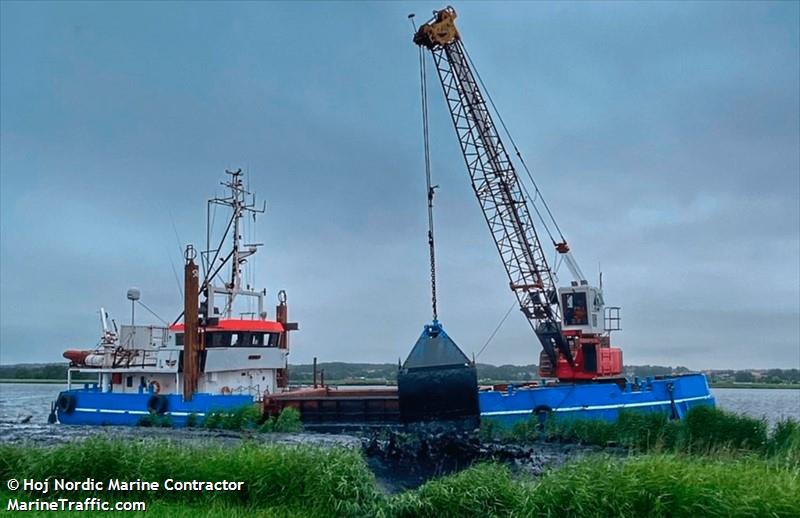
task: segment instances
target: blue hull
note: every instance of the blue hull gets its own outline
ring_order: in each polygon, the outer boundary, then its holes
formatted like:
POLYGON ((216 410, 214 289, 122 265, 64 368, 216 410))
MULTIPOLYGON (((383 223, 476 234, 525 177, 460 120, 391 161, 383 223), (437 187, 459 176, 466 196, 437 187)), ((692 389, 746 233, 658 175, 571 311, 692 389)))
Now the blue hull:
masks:
MULTIPOLYGON (((660 379, 643 381, 635 386, 628 382, 624 387, 614 383, 560 384, 552 386, 516 389, 511 386, 508 391, 479 392, 479 403, 482 420, 492 420, 507 426, 527 421, 534 415, 545 416, 551 413, 559 416, 614 421, 622 408, 643 412, 658 412, 682 419, 692 406, 705 405, 715 406, 715 401, 703 374, 691 374, 660 379)), ((70 409, 57 408, 58 421, 63 424, 78 425, 121 425, 134 426, 151 413, 149 406, 153 394, 145 392, 136 394, 102 393, 96 387, 60 392, 59 399, 66 395, 74 400, 70 409)), ((168 416, 173 426, 184 427, 191 414, 198 425, 208 412, 215 410, 230 410, 255 403, 252 396, 198 393, 188 402, 183 401, 182 396, 177 394, 161 395, 166 400, 162 415, 168 416)))
MULTIPOLYGON (((141 418, 151 415, 148 405, 154 395, 146 392, 135 394, 125 393, 101 392, 94 387, 64 391, 59 394, 59 400, 64 396, 73 398, 74 403, 71 409, 56 408, 59 423, 73 425, 121 425, 134 426, 140 423, 141 418)), ((248 395, 225 395, 198 393, 193 396, 192 401, 183 401, 182 395, 176 394, 161 395, 165 400, 162 415, 168 417, 173 426, 180 427, 186 426, 190 415, 194 415, 193 419, 198 424, 202 423, 207 412, 218 410, 231 410, 255 403, 253 397, 248 395)))
POLYGON ((622 408, 642 412, 658 412, 682 419, 692 406, 705 405, 715 406, 715 401, 703 374, 689 374, 653 380, 648 379, 635 386, 628 382, 624 387, 614 383, 563 384, 540 387, 515 389, 511 386, 508 391, 479 392, 479 402, 482 420, 492 420, 507 426, 528 420, 536 414, 542 419, 551 413, 560 417, 572 417, 586 419, 616 420, 622 408))

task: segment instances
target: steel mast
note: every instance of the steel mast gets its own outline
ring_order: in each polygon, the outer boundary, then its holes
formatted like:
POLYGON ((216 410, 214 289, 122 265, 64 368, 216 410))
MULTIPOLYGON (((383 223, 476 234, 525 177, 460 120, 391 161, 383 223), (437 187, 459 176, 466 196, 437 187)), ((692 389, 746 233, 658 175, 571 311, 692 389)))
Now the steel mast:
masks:
MULTIPOLYGON (((223 198, 216 197, 209 200, 209 204, 223 205, 231 208, 232 214, 227 228, 233 231, 232 248, 229 257, 231 261, 229 280, 221 287, 211 285, 214 276, 210 272, 219 253, 219 247, 216 251, 215 258, 208 262, 209 275, 203 284, 213 292, 226 295, 226 302, 223 313, 226 318, 231 318, 233 313, 233 306, 237 295, 243 295, 256 297, 258 301, 258 317, 263 319, 263 293, 252 291, 249 286, 243 290, 241 283, 241 273, 242 265, 247 262, 247 258, 255 254, 261 243, 242 244, 241 227, 241 220, 247 212, 254 215, 265 212, 266 207, 256 208, 254 196, 244 187, 241 168, 234 171, 225 171, 232 178, 220 184, 230 189, 230 195, 223 198), (248 196, 253 197, 248 201, 248 196)), ((208 249, 205 253, 206 257, 210 257, 212 251, 208 249)))

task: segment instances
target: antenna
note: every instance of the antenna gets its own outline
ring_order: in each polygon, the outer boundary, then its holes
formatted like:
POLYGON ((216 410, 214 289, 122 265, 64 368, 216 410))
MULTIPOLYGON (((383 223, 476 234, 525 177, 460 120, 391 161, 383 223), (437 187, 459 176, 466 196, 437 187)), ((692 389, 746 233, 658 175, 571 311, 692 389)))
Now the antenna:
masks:
POLYGON ((135 318, 135 303, 140 299, 141 295, 140 290, 133 287, 127 290, 127 299, 131 301, 131 326, 134 326, 135 318))
POLYGON ((600 290, 602 290, 603 286, 602 271, 600 262, 598 262, 599 283, 599 285, 600 290))
MULTIPOLYGON (((258 297, 259 303, 258 314, 262 313, 263 309, 261 299, 258 293, 254 292, 249 285, 242 286, 242 268, 247 262, 247 258, 255 254, 261 243, 242 243, 243 235, 242 219, 248 212, 254 216, 266 212, 266 202, 260 208, 256 206, 255 195, 246 188, 243 179, 242 169, 224 171, 230 178, 221 184, 230 190, 230 194, 225 197, 215 197, 209 201, 209 206, 213 204, 227 206, 232 210, 232 214, 220 244, 214 252, 214 258, 207 262, 209 269, 200 291, 206 291, 208 300, 209 310, 213 307, 213 293, 224 294, 227 298, 223 312, 227 318, 232 318, 234 301, 238 295, 246 295, 258 297), (230 273, 222 288, 214 287, 212 283, 216 275, 224 264, 229 261, 230 267, 230 273), (232 247, 230 252, 220 265, 212 270, 220 253, 224 242, 230 232, 232 236, 232 247)), ((210 236, 210 228, 207 228, 207 241, 210 236)), ((209 256, 212 250, 207 250, 209 256)))

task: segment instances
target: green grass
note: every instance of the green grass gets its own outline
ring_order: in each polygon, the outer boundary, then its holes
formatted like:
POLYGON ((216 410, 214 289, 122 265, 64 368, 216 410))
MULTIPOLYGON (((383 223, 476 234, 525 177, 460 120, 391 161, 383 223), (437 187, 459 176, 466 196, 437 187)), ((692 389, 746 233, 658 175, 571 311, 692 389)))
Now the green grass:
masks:
MULTIPOLYGON (((246 518, 250 517, 269 518, 314 518, 314 514, 306 514, 300 509, 279 508, 275 507, 267 508, 261 508, 224 502, 214 502, 203 505, 170 501, 148 501, 146 511, 133 511, 123 512, 107 511, 103 512, 97 511, 74 512, 33 511, 23 512, 23 516, 42 517, 65 515, 63 516, 115 517, 146 518, 191 518, 214 517, 246 518)), ((18 498, 21 502, 23 497, 0 489, 0 514, 7 510, 7 503, 10 498, 18 498)), ((108 502, 123 501, 137 501, 131 498, 124 498, 114 499, 104 498, 108 502)))
POLYGON ((702 454, 720 450, 733 450, 757 454, 763 454, 783 452, 787 454, 800 452, 800 423, 791 419, 781 421, 770 434, 765 420, 730 413, 712 407, 700 406, 692 409, 683 421, 670 421, 665 414, 622 411, 616 422, 568 418, 561 418, 556 415, 549 417, 543 431, 535 419, 515 425, 509 431, 489 422, 483 423, 481 433, 483 437, 521 443, 534 442, 543 440, 605 446, 613 445, 625 447, 637 452, 666 452, 702 454))
MULTIPOLYGON (((419 489, 392 496, 381 493, 361 454, 356 450, 248 444, 232 447, 209 445, 201 447, 154 441, 121 441, 94 439, 48 448, 30 446, 0 445, 0 479, 61 477, 73 480, 119 478, 127 480, 228 480, 245 482, 244 492, 218 492, 98 493, 105 500, 148 501, 148 512, 126 516, 185 517, 219 516, 312 517, 420 517, 443 518, 526 516, 621 516, 657 518, 671 516, 798 516, 800 512, 800 472, 797 465, 783 462, 786 452, 799 445, 797 424, 787 424, 771 437, 768 445, 776 451, 765 456, 731 450, 708 455, 664 454, 635 455, 627 458, 595 456, 552 471, 539 479, 513 474, 508 468, 495 464, 482 464, 453 475, 430 481, 419 489)), ((36 498, 42 495, 1 492, 3 510, 9 497, 36 498)), ((51 500, 63 495, 50 494, 43 498, 51 500)), ((92 516, 116 513, 85 513, 92 516)))
POLYGON ((536 489, 532 481, 514 478, 506 467, 495 464, 481 464, 453 475, 428 482, 417 490, 407 492, 390 499, 385 503, 386 515, 399 518, 430 517, 435 518, 458 517, 481 517, 525 515, 530 508, 528 501, 536 489))
POLYGON ((766 445, 768 454, 774 458, 783 460, 787 466, 794 467, 800 470, 800 423, 790 419, 779 422, 771 434, 766 445))
POLYGON ((654 455, 623 460, 603 458, 596 458, 563 468, 544 477, 536 488, 529 503, 533 508, 543 512, 561 505, 560 516, 646 516, 650 518, 664 516, 797 516, 800 511, 800 481, 796 470, 776 466, 767 460, 751 457, 737 459, 664 455, 654 455))
POLYGON ((287 407, 282 410, 278 416, 268 416, 261 426, 260 431, 268 433, 272 432, 279 433, 293 433, 300 432, 304 429, 301 420, 300 412, 295 408, 287 407))
POLYGON ((258 428, 258 424, 261 418, 261 413, 256 405, 246 405, 232 410, 213 410, 208 413, 203 421, 203 427, 210 429, 217 429, 241 431, 254 430, 258 428))
MULTIPOLYGON (((82 481, 88 478, 105 481, 111 478, 162 482, 169 477, 177 480, 240 481, 246 483, 244 492, 194 492, 160 491, 156 493, 125 493, 116 495, 104 491, 99 496, 109 500, 115 499, 175 502, 191 505, 229 505, 270 509, 295 515, 299 513, 312 516, 354 515, 373 505, 377 494, 374 478, 358 451, 343 449, 321 449, 310 447, 264 446, 248 443, 232 448, 210 444, 200 448, 165 442, 144 441, 126 442, 95 438, 50 448, 0 445, 0 479, 7 480, 11 478, 44 480, 48 477, 82 481)), ((48 497, 64 496, 51 493, 48 497)))
POLYGON ((253 405, 246 405, 236 409, 212 411, 208 413, 203 421, 203 427, 210 429, 219 429, 237 431, 253 431, 257 430, 264 433, 277 432, 288 433, 301 432, 303 428, 299 411, 291 407, 283 409, 279 415, 263 417, 257 406, 253 405))
POLYGON ((692 451, 702 451, 718 448, 730 448, 760 452, 765 452, 768 439, 767 425, 765 420, 752 418, 731 413, 710 407, 701 406, 693 409, 689 412, 685 420, 680 422, 682 427, 676 440, 677 446, 692 451))
MULTIPOLYGON (((655 517, 668 516, 800 516, 800 422, 785 419, 768 433, 765 422, 699 406, 682 421, 674 422, 659 414, 622 413, 618 422, 567 420, 552 420, 543 432, 534 422, 520 424, 508 432, 487 423, 481 434, 519 442, 542 439, 627 446, 633 454, 628 457, 594 456, 552 471, 539 479, 513 475, 506 466, 486 463, 430 482, 416 490, 389 497, 381 492, 361 453, 356 450, 264 445, 248 442, 232 448, 211 444, 201 447, 149 440, 124 442, 98 438, 48 448, 12 445, 0 445, 0 480, 62 478, 73 480, 113 478, 162 482, 169 477, 177 480, 242 481, 246 488, 240 492, 177 492, 96 494, 105 500, 148 501, 148 511, 127 516, 243 516, 289 517, 360 516, 394 517, 607 516, 655 517)), ((256 429, 257 415, 253 406, 232 411, 208 414, 205 425, 224 429, 256 429)), ((296 431, 302 429, 298 412, 289 409, 261 424, 261 431, 296 431)), ((42 495, 1 492, 3 510, 9 497, 36 498, 42 495)), ((45 499, 76 495, 50 493, 45 499)))
POLYGON ((387 507, 391 516, 440 518, 474 516, 642 517, 650 518, 675 516, 740 517, 763 516, 786 517, 797 516, 800 511, 800 484, 797 471, 776 467, 762 459, 734 459, 690 457, 661 454, 627 459, 597 457, 581 461, 551 472, 537 481, 512 477, 507 469, 494 465, 480 465, 453 476, 430 482, 417 491, 406 493, 389 501, 387 507))
POLYGON ((173 423, 171 417, 167 415, 159 415, 153 413, 145 415, 140 418, 136 426, 147 427, 156 427, 169 428, 173 427, 173 423))
MULTIPOLYGON (((261 413, 256 405, 246 405, 230 410, 212 410, 201 420, 197 414, 192 413, 187 418, 187 426, 191 428, 202 425, 204 428, 216 430, 243 431, 278 432, 288 433, 301 432, 303 428, 299 412, 293 408, 285 408, 278 416, 268 416, 264 419, 261 413)), ((144 427, 172 427, 173 423, 170 416, 151 414, 141 417, 136 425, 144 427)))

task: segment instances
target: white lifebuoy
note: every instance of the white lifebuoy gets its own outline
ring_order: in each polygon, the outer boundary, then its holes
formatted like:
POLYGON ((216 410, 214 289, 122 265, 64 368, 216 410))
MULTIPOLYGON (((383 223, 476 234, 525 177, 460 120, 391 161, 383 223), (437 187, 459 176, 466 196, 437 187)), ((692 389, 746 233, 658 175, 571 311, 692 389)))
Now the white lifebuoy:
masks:
POLYGON ((151 380, 148 385, 152 388, 152 392, 155 394, 159 394, 161 390, 161 386, 159 382, 156 380, 151 380))

